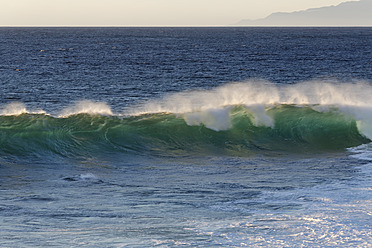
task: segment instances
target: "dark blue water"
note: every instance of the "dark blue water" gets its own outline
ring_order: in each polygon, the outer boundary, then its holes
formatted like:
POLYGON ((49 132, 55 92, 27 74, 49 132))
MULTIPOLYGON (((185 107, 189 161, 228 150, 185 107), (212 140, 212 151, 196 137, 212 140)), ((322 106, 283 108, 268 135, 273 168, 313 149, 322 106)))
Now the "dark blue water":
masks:
POLYGON ((157 98, 169 92, 177 92, 192 89, 208 89, 222 84, 256 78, 268 80, 275 83, 287 84, 316 79, 335 79, 348 82, 359 79, 366 80, 372 79, 371 62, 372 29, 368 28, 199 28, 30 28, 2 28, 0 32, 1 50, 0 58, 1 102, 6 103, 13 100, 21 101, 30 106, 44 109, 49 112, 59 110, 72 101, 87 99, 106 102, 115 109, 120 110, 125 106, 150 98, 157 98))
POLYGON ((285 247, 368 247, 371 243, 371 141, 372 135, 372 28, 0 28, 0 247, 178 247, 241 247, 250 246, 285 247))

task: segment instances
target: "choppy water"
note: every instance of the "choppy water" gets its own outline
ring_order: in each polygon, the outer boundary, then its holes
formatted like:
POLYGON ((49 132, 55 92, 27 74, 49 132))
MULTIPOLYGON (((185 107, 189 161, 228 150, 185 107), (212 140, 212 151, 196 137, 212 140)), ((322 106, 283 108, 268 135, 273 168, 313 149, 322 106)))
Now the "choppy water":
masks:
POLYGON ((0 57, 0 247, 66 246, 75 247, 173 247, 177 246, 208 247, 235 247, 254 246, 277 247, 368 247, 372 245, 371 221, 372 101, 370 97, 372 92, 372 29, 368 28, 0 28, 0 42, 2 50, 0 57))

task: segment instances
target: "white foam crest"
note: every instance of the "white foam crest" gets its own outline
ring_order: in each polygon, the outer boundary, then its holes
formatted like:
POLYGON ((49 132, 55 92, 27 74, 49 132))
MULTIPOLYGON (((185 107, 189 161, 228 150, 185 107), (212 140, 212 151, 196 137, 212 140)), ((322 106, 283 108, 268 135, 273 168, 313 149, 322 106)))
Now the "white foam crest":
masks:
POLYGON ((13 102, 4 106, 1 110, 0 115, 7 116, 16 115, 20 115, 28 112, 24 103, 20 102, 13 102))
MULTIPOLYGON (((227 130, 231 128, 232 126, 230 113, 232 108, 231 106, 215 109, 209 109, 201 111, 191 112, 186 113, 179 115, 183 117, 187 124, 192 126, 195 125, 203 125, 210 129, 217 131, 227 130)), ((274 123, 272 118, 266 114, 266 109, 264 105, 253 105, 246 107, 247 111, 251 113, 253 117, 252 121, 255 126, 262 126, 273 127, 274 123)))
POLYGON ((227 130, 232 126, 230 119, 230 115, 229 114, 230 108, 224 108, 220 109, 211 109, 203 111, 193 112, 191 112, 183 114, 183 117, 188 125, 199 125, 204 124, 206 127, 216 131, 227 130))
POLYGON ((60 115, 62 117, 67 117, 72 115, 85 113, 86 114, 110 115, 113 115, 111 108, 105 103, 103 102, 95 102, 87 100, 83 100, 85 101, 80 101, 76 103, 72 106, 65 109, 64 109, 60 115))
POLYGON ((255 105, 252 105, 247 107, 247 108, 253 115, 253 124, 256 126, 261 126, 272 127, 274 126, 274 122, 272 118, 266 114, 266 109, 265 105, 259 104, 255 105))

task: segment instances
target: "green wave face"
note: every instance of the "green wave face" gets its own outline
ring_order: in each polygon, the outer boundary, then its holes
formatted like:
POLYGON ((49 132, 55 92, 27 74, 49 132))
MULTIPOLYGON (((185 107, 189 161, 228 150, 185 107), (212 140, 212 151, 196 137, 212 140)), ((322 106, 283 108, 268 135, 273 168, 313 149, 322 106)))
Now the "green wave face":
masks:
POLYGON ((197 125, 188 125, 182 116, 171 114, 150 114, 125 118, 119 117, 82 114, 75 115, 65 118, 57 118, 41 114, 36 115, 26 114, 15 116, 0 116, 0 152, 2 156, 10 155, 17 156, 38 156, 53 155, 67 157, 97 156, 104 154, 152 155, 157 156, 216 155, 246 156, 273 152, 288 153, 305 153, 340 150, 366 143, 371 141, 359 133, 355 120, 337 111, 319 112, 307 106, 278 105, 267 110, 266 114, 272 119, 274 125, 268 126, 257 124, 254 113, 244 106, 236 106, 229 108, 228 116, 230 125, 226 130, 217 131, 209 128, 203 124, 197 125))

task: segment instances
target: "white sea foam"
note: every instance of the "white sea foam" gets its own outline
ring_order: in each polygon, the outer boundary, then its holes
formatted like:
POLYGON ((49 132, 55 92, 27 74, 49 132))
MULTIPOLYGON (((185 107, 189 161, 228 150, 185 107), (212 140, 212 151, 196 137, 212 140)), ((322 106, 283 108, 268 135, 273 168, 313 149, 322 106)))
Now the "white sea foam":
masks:
POLYGON ((64 109, 60 115, 62 117, 67 117, 72 115, 84 113, 89 114, 109 115, 113 115, 113 113, 111 109, 106 103, 102 102, 95 102, 87 100, 83 100, 85 101, 80 101, 76 103, 72 106, 65 109, 64 109))
POLYGON ((261 104, 256 104, 258 105, 252 105, 248 107, 247 106, 247 110, 253 114, 253 124, 256 126, 263 126, 272 127, 274 126, 274 122, 272 118, 271 117, 267 115, 265 105, 261 104))
POLYGON ((203 124, 207 127, 211 129, 216 131, 225 130, 231 128, 231 123, 229 115, 230 108, 225 108, 204 110, 206 111, 191 112, 183 114, 183 117, 188 125, 199 125, 203 124))

